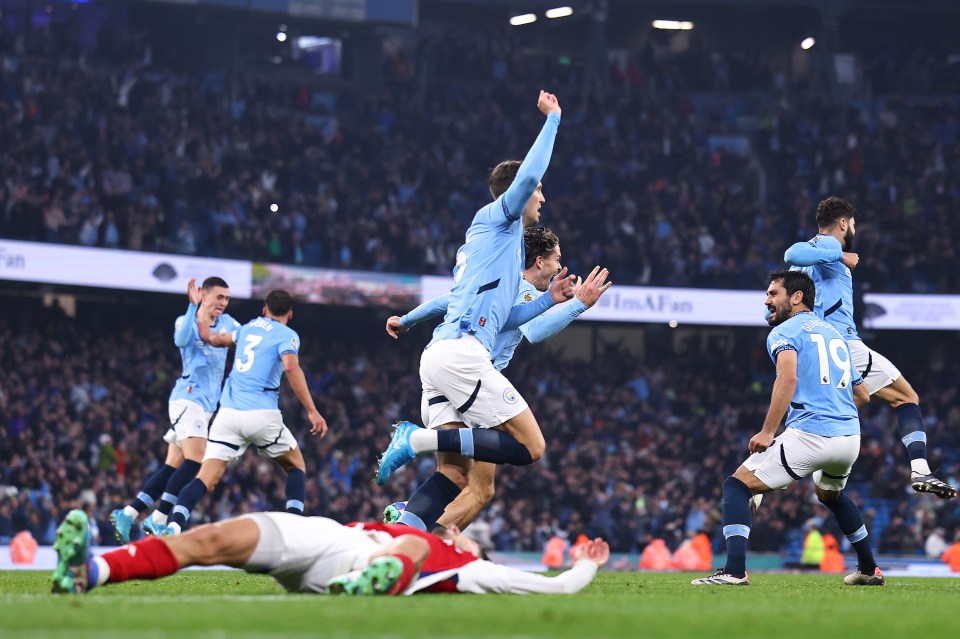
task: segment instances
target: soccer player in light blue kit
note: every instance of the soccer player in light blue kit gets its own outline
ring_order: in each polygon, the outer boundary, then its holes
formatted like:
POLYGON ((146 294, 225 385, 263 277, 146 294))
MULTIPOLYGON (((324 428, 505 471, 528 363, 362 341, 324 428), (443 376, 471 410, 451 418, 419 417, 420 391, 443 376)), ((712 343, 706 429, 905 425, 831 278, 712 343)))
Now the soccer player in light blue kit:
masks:
POLYGON ((201 341, 198 332, 198 322, 205 322, 213 333, 228 333, 241 325, 225 311, 231 298, 228 284, 220 277, 208 277, 198 289, 193 278, 187 284, 189 305, 185 314, 177 318, 175 323, 174 342, 180 350, 182 361, 182 373, 176 382, 169 399, 169 415, 171 427, 163 438, 169 444, 165 464, 148 477, 137 497, 123 508, 112 511, 110 517, 118 540, 123 544, 129 543, 131 529, 138 516, 147 511, 159 501, 152 515, 143 522, 144 529, 151 534, 156 534, 158 527, 164 525, 176 502, 179 491, 196 476, 205 451, 209 422, 220 398, 228 349, 209 345, 201 341))
POLYGON ((299 363, 300 337, 287 325, 293 314, 291 296, 287 291, 275 290, 267 294, 262 316, 227 334, 212 334, 199 324, 201 339, 215 346, 236 346, 236 356, 221 397, 219 411, 210 429, 208 445, 197 477, 182 490, 168 525, 160 534, 178 534, 183 528, 197 502, 221 480, 229 462, 240 457, 250 445, 255 446, 259 454, 271 458, 287 472, 286 495, 286 511, 303 515, 305 492, 305 464, 296 439, 284 424, 278 404, 281 377, 285 372, 292 388, 306 411, 312 426, 311 434, 326 435, 328 425, 316 408, 299 363))
MULTIPOLYGON (((382 485, 393 472, 420 454, 438 452, 438 471, 414 493, 419 502, 425 496, 431 510, 446 508, 467 484, 472 460, 501 464, 524 465, 538 461, 546 447, 542 432, 528 405, 491 361, 498 335, 528 322, 553 304, 573 296, 573 281, 562 269, 544 296, 515 307, 524 261, 523 228, 537 224, 543 199, 540 180, 548 165, 562 112, 554 95, 541 91, 536 106, 548 118, 523 162, 501 162, 491 173, 489 182, 494 201, 478 211, 457 254, 455 274, 446 314, 421 357, 420 374, 423 391, 421 409, 425 430, 409 422, 397 423, 388 449, 382 454, 376 480, 382 485)), ((415 514, 409 502, 405 514, 415 514)))
POLYGON ((816 214, 819 234, 809 241, 796 243, 785 251, 784 259, 788 264, 809 274, 815 282, 818 293, 815 310, 819 316, 834 326, 848 341, 854 364, 863 377, 869 394, 886 402, 897 412, 899 435, 907 450, 911 467, 911 485, 914 491, 931 493, 942 499, 956 497, 957 490, 933 475, 926 458, 927 440, 918 395, 900 372, 887 358, 866 346, 859 337, 854 320, 852 271, 858 265, 859 255, 852 252, 856 222, 856 211, 852 205, 839 197, 829 197, 819 203, 816 214))
MULTIPOLYGON (((609 272, 596 266, 585 281, 579 281, 575 289, 574 299, 554 312, 541 315, 513 330, 502 332, 498 335, 491 356, 494 368, 501 371, 507 367, 517 347, 525 336, 532 343, 541 342, 557 334, 594 304, 611 285, 606 279, 609 272)), ((493 497, 495 489, 494 481, 496 465, 488 462, 475 462, 469 473, 467 486, 445 509, 441 509, 442 503, 431 503, 420 506, 414 501, 411 513, 418 514, 411 524, 418 526, 421 522, 428 531, 435 526, 466 528, 493 497)), ((534 302, 548 287, 551 281, 561 270, 561 252, 557 236, 546 227, 527 227, 524 233, 525 265, 515 305, 534 302)), ((403 316, 391 316, 386 323, 386 332, 394 338, 419 323, 444 314, 450 297, 449 293, 422 304, 403 316)), ((384 514, 384 523, 393 523, 399 519, 403 523, 408 523, 409 515, 405 518, 396 505, 389 505, 384 514)))
POLYGON ((752 437, 747 446, 752 455, 723 484, 722 520, 727 547, 727 564, 713 575, 692 581, 692 585, 749 585, 745 564, 751 520, 751 496, 782 488, 812 474, 818 499, 835 515, 841 530, 853 546, 858 556, 858 569, 843 579, 846 585, 883 585, 884 579, 874 559, 866 528, 858 507, 842 492, 860 449, 860 425, 854 395, 865 401, 866 390, 862 378, 853 366, 847 342, 839 332, 812 311, 816 290, 811 277, 799 271, 780 270, 770 274, 765 303, 769 314, 768 322, 773 328, 767 339, 767 349, 777 368, 770 405, 761 431, 752 437), (776 433, 786 413, 786 429, 775 438, 776 433))

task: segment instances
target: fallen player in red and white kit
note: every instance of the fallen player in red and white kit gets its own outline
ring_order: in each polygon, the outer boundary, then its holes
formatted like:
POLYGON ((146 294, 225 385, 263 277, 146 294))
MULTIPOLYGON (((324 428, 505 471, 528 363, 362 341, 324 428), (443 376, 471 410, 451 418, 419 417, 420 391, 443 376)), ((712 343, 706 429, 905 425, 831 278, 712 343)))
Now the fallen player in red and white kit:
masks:
POLYGON ((609 546, 599 538, 574 550, 571 556, 576 561, 572 569, 554 577, 533 574, 478 558, 478 544, 455 532, 444 539, 403 525, 367 524, 344 525, 324 517, 304 517, 288 513, 254 513, 195 528, 184 535, 148 538, 95 557, 90 557, 88 523, 85 512, 73 509, 57 529, 58 566, 53 576, 53 592, 81 593, 98 586, 134 579, 159 579, 193 565, 227 565, 250 572, 270 574, 284 589, 293 592, 360 594, 412 594, 417 592, 518 593, 560 594, 577 592, 590 583, 597 571, 609 558, 609 546))
POLYGON ((396 540, 411 535, 427 540, 430 545, 430 552, 423 564, 417 577, 403 594, 421 593, 524 594, 574 594, 590 584, 599 568, 606 564, 610 555, 608 543, 599 538, 573 548, 570 553, 575 565, 570 569, 553 577, 528 572, 480 558, 481 552, 477 543, 455 530, 438 534, 426 533, 405 525, 373 523, 351 524, 366 531, 387 533, 396 540))

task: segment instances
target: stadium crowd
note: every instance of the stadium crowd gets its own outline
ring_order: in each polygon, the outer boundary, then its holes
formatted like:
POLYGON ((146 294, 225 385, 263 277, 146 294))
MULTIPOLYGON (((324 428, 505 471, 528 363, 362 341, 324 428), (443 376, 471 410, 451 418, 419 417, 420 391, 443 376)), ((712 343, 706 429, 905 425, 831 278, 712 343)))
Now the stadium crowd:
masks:
MULTIPOLYGON (((719 545, 719 493, 722 480, 744 457, 746 442, 759 428, 768 402, 773 370, 765 351, 763 331, 736 331, 722 348, 694 333, 678 347, 652 331, 641 359, 611 344, 597 352, 585 377, 582 362, 557 360, 542 347, 523 346, 507 371, 538 416, 549 445, 544 460, 531 466, 499 469, 497 498, 474 525, 474 533, 498 549, 540 551, 549 537, 604 536, 616 551, 639 551, 657 537, 675 549, 686 537, 705 529, 719 545)), ((73 506, 87 509, 101 544, 115 544, 108 513, 123 504, 163 458, 167 398, 180 366, 171 336, 175 307, 145 307, 133 317, 129 305, 105 305, 85 310, 80 321, 36 302, 21 302, 18 311, 0 318, 0 513, 0 544, 25 528, 41 543, 52 543, 57 522, 73 506), (171 321, 152 320, 169 311, 171 321)), ((380 332, 382 319, 373 312, 338 320, 316 309, 300 308, 293 325, 303 336, 302 361, 312 392, 331 429, 325 440, 310 438, 306 418, 285 382, 281 400, 285 420, 299 438, 307 464, 307 513, 327 515, 341 521, 379 519, 383 506, 406 497, 432 470, 432 461, 425 457, 380 488, 372 482, 376 454, 388 438, 389 424, 400 418, 419 419, 418 357, 430 330, 420 329, 395 342, 380 332), (342 324, 364 329, 333 339, 321 336, 336 335, 342 324)), ((895 414, 875 402, 864 411, 862 451, 849 488, 861 504, 881 553, 920 554, 934 530, 949 540, 960 527, 960 510, 955 503, 916 496, 909 488, 905 453, 897 440, 895 414)), ((909 374, 922 399, 931 446, 930 462, 946 480, 960 480, 960 412, 956 399, 957 364, 944 357, 947 344, 933 340, 918 346, 930 354, 930 369, 909 374)), ((229 472, 215 493, 194 512, 193 524, 250 511, 284 509, 284 477, 271 461, 248 452, 229 472)), ((829 527, 833 521, 813 496, 810 481, 764 500, 750 538, 755 550, 797 550, 807 521, 829 527)))
POLYGON ((558 231, 567 263, 576 273, 603 263, 624 284, 749 288, 781 260, 783 247, 814 234, 814 205, 823 194, 843 195, 860 209, 858 285, 888 292, 960 292, 956 268, 957 225, 949 223, 960 200, 960 148, 956 93, 931 93, 957 87, 958 69, 943 53, 922 48, 899 58, 882 49, 861 54, 870 97, 836 104, 802 96, 803 85, 757 55, 715 54, 697 44, 681 53, 652 39, 643 50, 611 58, 607 89, 584 93, 575 87, 584 71, 544 62, 544 76, 521 54, 521 36, 478 32, 468 37, 428 37, 386 59, 385 84, 374 92, 334 92, 222 73, 177 72, 142 62, 143 47, 106 46, 82 55, 75 39, 37 31, 30 37, 0 37, 0 137, 7 141, 0 150, 0 237, 342 268, 447 274, 469 218, 487 200, 486 173, 497 161, 526 149, 538 128, 528 97, 535 78, 552 77, 559 95, 570 86, 564 121, 545 186, 544 223, 558 231))

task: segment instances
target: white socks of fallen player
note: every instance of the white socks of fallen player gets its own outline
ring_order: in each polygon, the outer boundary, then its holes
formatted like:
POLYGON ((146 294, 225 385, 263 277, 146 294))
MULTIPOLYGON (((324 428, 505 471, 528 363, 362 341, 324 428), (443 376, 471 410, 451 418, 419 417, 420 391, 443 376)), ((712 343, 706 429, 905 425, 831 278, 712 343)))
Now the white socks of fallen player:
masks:
POLYGON ((110 574, 110 568, 108 563, 101 556, 95 556, 92 560, 96 566, 96 580, 94 584, 91 585, 94 587, 101 586, 108 581, 110 574))

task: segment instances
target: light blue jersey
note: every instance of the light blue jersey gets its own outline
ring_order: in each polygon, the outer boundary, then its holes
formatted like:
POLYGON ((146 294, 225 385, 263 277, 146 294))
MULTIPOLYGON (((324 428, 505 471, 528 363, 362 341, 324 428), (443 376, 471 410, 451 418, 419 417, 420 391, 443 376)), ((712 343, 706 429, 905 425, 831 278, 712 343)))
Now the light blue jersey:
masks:
POLYGON ((814 310, 819 316, 831 324, 848 340, 859 340, 854 318, 852 273, 848 267, 842 263, 843 251, 841 243, 831 235, 819 234, 807 242, 799 242, 791 246, 784 254, 784 260, 796 270, 805 271, 813 280, 817 290, 814 310))
MULTIPOLYGON (((523 326, 515 329, 501 332, 497 337, 491 353, 491 359, 494 366, 497 370, 503 370, 508 366, 516 349, 523 338, 523 326)), ((521 278, 515 305, 527 303, 534 301, 541 294, 532 284, 521 278)))
POLYGON ((798 383, 787 414, 786 427, 826 437, 854 435, 861 433, 858 412, 853 399, 853 387, 862 383, 862 378, 853 365, 851 355, 845 339, 834 327, 810 311, 798 313, 773 329, 767 339, 767 350, 775 363, 779 354, 786 350, 796 350, 798 359, 797 373, 798 383))
POLYGON ((518 291, 519 277, 524 265, 524 236, 522 218, 524 208, 536 189, 549 163, 560 118, 558 114, 549 114, 537 139, 521 165, 513 182, 504 194, 478 211, 466 233, 465 242, 458 251, 455 280, 444 321, 435 329, 431 343, 441 340, 457 339, 464 334, 473 334, 488 351, 492 353, 497 336, 506 323, 518 291))
MULTIPOLYGON (((503 370, 508 366, 517 347, 525 336, 532 343, 538 343, 556 335, 587 309, 581 300, 575 298, 553 313, 539 315, 522 324, 518 328, 503 330, 497 337, 491 356, 492 363, 497 370, 503 370)), ((408 329, 419 323, 446 313, 450 297, 449 293, 422 304, 400 318, 400 324, 408 329)), ((540 293, 532 284, 521 278, 517 297, 510 317, 518 317, 522 320, 530 312, 520 313, 532 306, 531 311, 535 309, 537 304, 545 307, 544 293, 540 293)))
MULTIPOLYGON (((174 342, 180 349, 182 361, 182 374, 175 384, 170 396, 170 401, 179 400, 188 400, 201 406, 206 413, 214 412, 220 399, 228 348, 211 346, 201 340, 196 322, 197 307, 191 304, 187 313, 177 318, 175 322, 174 342)), ((211 333, 229 333, 240 327, 240 323, 228 314, 222 314, 211 327, 211 333)))
MULTIPOLYGON (((509 364, 516 349, 524 337, 531 343, 538 343, 556 335, 587 309, 579 299, 573 298, 554 312, 542 314, 514 329, 502 331, 497 337, 491 356, 494 367, 498 370, 504 370, 509 364)), ((525 279, 521 279, 515 306, 530 304, 542 295, 534 286, 525 279)))
POLYGON ((237 410, 278 409, 280 381, 283 373, 282 356, 289 353, 298 355, 300 344, 299 336, 295 331, 282 323, 266 317, 259 317, 240 327, 235 333, 236 353, 234 364, 225 384, 220 406, 237 410))

